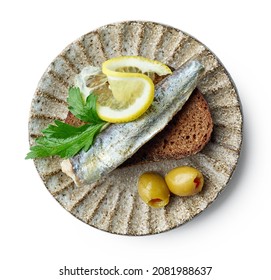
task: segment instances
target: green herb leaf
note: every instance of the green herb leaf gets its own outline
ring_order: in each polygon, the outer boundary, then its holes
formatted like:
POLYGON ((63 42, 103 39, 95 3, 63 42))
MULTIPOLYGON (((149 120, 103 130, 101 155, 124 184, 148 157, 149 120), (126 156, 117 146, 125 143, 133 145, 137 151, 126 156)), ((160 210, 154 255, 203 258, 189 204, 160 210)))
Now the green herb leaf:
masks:
POLYGON ((49 125, 46 129, 41 132, 45 135, 36 139, 36 145, 31 147, 29 152, 26 157, 26 159, 30 159, 46 157, 57 155, 63 158, 67 158, 72 157, 82 150, 87 151, 93 143, 95 137, 100 131, 102 127, 107 123, 101 122, 97 124, 88 124, 78 127, 74 127, 68 124, 56 120, 54 125, 49 125))
POLYGON ((92 93, 90 93, 85 102, 84 98, 83 98, 79 88, 77 87, 70 87, 67 100, 68 104, 68 108, 72 114, 76 116, 79 119, 85 122, 94 123, 94 124, 103 122, 99 117, 96 110, 96 103, 97 97, 92 93))

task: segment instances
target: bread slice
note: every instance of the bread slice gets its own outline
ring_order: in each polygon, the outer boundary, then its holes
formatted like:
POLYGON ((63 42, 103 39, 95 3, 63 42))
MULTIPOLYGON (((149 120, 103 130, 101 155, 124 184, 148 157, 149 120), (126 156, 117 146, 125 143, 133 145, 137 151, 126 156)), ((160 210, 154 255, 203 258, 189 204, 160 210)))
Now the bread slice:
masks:
POLYGON ((129 159, 125 163, 125 165, 132 165, 140 162, 149 161, 157 161, 165 159, 179 159, 195 154, 203 149, 210 139, 213 128, 213 123, 208 104, 199 90, 195 89, 189 99, 178 113, 174 117, 163 130, 142 147, 129 159))
MULTIPOLYGON (((196 153, 203 149, 210 139, 213 127, 212 117, 207 103, 202 94, 198 89, 195 89, 189 99, 178 113, 174 117, 163 130, 143 146, 129 159, 121 166, 133 165, 144 162, 155 161, 166 159, 179 159, 196 153)), ((66 123, 76 126, 82 125, 84 123, 76 118, 69 112, 66 119, 66 123)))

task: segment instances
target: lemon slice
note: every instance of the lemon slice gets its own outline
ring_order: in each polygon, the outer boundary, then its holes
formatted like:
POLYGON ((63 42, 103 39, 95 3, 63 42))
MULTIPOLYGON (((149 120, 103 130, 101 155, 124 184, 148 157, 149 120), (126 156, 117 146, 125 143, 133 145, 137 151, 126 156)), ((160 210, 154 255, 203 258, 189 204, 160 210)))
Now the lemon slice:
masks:
POLYGON ((164 75, 171 74, 170 68, 160 62, 137 56, 123 56, 110 59, 103 63, 102 67, 102 71, 107 77, 109 84, 109 91, 104 88, 97 91, 98 100, 97 101, 97 112, 101 119, 112 123, 121 122, 126 122, 134 120, 143 114, 148 109, 152 102, 154 97, 154 85, 152 80, 150 77, 153 72, 159 75, 164 75))
POLYGON ((148 109, 152 102, 154 97, 154 85, 151 79, 147 76, 140 74, 138 74, 123 78, 122 76, 118 77, 114 77, 111 81, 114 85, 113 87, 121 94, 117 97, 124 96, 129 96, 129 98, 123 98, 119 100, 112 94, 113 90, 112 89, 106 92, 104 88, 101 94, 97 93, 98 98, 96 107, 99 117, 104 120, 111 123, 124 122, 132 121, 136 119, 140 116, 148 109))
POLYGON ((158 61, 139 56, 122 56, 118 57, 112 58, 104 62, 102 66, 102 72, 108 76, 115 75, 115 72, 133 72, 130 69, 134 68, 139 70, 138 72, 145 74, 152 72, 157 74, 160 76, 166 75, 172 73, 171 69, 166 65, 158 61))

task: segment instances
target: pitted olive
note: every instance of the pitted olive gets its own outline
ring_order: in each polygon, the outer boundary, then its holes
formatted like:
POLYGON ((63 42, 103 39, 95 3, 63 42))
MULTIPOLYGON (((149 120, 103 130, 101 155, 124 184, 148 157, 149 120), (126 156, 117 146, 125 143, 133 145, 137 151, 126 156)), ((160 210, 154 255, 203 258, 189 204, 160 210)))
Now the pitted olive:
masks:
POLYGON ((182 166, 173 169, 166 174, 165 179, 166 182, 170 191, 175 194, 179 196, 188 196, 196 194, 201 191, 204 183, 204 179, 202 174, 200 171, 193 167, 186 166, 182 166))
POLYGON ((170 194, 169 190, 163 177, 160 175, 156 173, 151 172, 147 172, 143 174, 139 177, 138 184, 138 191, 139 195, 144 202, 150 206, 154 207, 155 208, 159 208, 164 206, 168 204, 169 200, 170 194))

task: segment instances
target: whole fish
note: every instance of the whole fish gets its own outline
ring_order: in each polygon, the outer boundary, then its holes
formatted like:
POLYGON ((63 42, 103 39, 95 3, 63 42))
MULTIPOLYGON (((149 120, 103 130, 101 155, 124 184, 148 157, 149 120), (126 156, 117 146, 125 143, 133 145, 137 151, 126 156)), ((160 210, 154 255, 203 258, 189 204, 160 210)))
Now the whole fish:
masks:
POLYGON ((164 128, 173 117, 182 107, 188 99, 192 92, 195 88, 203 68, 202 64, 196 60, 191 60, 186 63, 180 68, 175 71, 169 76, 156 85, 154 101, 148 110, 140 117, 134 121, 125 123, 111 124, 96 137, 94 142, 90 149, 86 152, 81 152, 72 158, 63 161, 61 165, 64 172, 73 179, 78 186, 94 183, 102 177, 115 169, 134 154, 137 150, 164 128))

